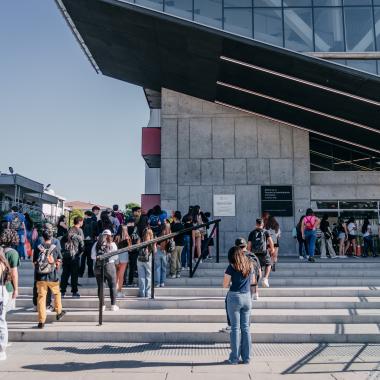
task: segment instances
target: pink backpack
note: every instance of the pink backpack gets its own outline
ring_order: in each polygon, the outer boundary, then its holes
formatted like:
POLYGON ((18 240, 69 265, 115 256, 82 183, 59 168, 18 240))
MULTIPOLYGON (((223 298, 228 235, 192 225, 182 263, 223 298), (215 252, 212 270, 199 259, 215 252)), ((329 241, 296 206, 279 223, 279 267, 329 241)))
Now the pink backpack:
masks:
POLYGON ((314 229, 316 222, 316 218, 313 214, 312 216, 306 216, 304 219, 304 225, 306 230, 314 230, 314 229))

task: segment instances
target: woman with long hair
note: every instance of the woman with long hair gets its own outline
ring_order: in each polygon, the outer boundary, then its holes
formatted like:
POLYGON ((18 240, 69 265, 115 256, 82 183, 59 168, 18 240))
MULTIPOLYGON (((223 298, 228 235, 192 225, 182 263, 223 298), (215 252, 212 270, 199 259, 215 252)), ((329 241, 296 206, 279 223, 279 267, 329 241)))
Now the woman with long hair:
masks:
POLYGON ((99 233, 101 233, 105 230, 107 230, 111 231, 112 235, 114 234, 113 228, 113 224, 108 212, 106 211, 102 211, 100 215, 100 218, 98 222, 98 227, 99 233))
MULTIPOLYGON (((128 265, 129 257, 128 251, 119 255, 119 260, 117 266, 117 297, 122 298, 125 296, 122 292, 122 289, 124 281, 124 275, 128 265)), ((128 233, 128 226, 124 225, 120 226, 119 233, 116 235, 114 240, 116 244, 118 249, 125 248, 131 246, 131 239, 128 233)))
POLYGON ((336 257, 342 258, 346 258, 345 253, 345 243, 347 239, 348 233, 347 226, 343 218, 344 217, 339 217, 338 222, 337 228, 338 232, 339 248, 339 255, 336 257))
MULTIPOLYGON (((137 262, 138 273, 139 291, 139 297, 144 298, 148 298, 151 296, 152 274, 151 268, 153 255, 155 255, 157 249, 155 243, 149 245, 146 247, 139 250, 137 262)), ((144 230, 142 234, 142 242, 148 242, 154 238, 154 234, 151 228, 147 226, 144 230)))
MULTIPOLYGON (((98 287, 98 296, 100 301, 100 288, 102 284, 103 278, 107 282, 110 289, 111 307, 110 311, 117 311, 120 309, 116 304, 116 270, 115 263, 118 259, 118 256, 113 256, 107 260, 104 266, 100 265, 97 260, 96 261, 97 256, 117 251, 117 245, 113 241, 113 236, 111 230, 104 230, 98 240, 93 246, 91 254, 91 258, 95 261, 95 274, 98 287)), ((105 308, 105 305, 102 305, 104 312, 105 308)))
POLYGON ((370 250, 374 258, 377 256, 375 251, 374 248, 373 237, 373 233, 372 226, 368 218, 367 217, 364 221, 362 228, 363 239, 364 243, 364 251, 362 257, 368 257, 369 252, 370 250))
POLYGON ((315 248, 317 235, 316 231, 320 224, 320 220, 315 215, 313 210, 310 208, 306 210, 306 215, 303 219, 301 225, 302 237, 305 241, 308 248, 309 257, 308 262, 315 262, 314 256, 315 252, 315 248))
POLYGON ((0 360, 6 360, 6 349, 8 342, 8 331, 6 319, 6 305, 8 304, 9 294, 6 288, 6 284, 11 281, 11 270, 7 260, 4 255, 4 251, 2 247, 0 247, 0 360))
POLYGON ((296 236, 298 243, 299 255, 299 259, 302 260, 307 258, 308 254, 307 246, 304 239, 303 238, 301 229, 302 225, 302 222, 305 216, 306 215, 302 215, 297 225, 296 226, 296 236))
MULTIPOLYGON (((195 260, 199 258, 201 256, 202 252, 202 241, 204 237, 205 231, 203 228, 201 229, 193 230, 192 232, 193 248, 192 256, 195 260)), ((193 207, 192 212, 192 216, 193 226, 198 226, 202 224, 203 224, 201 213, 200 206, 197 205, 193 207)))
POLYGON ((254 275, 254 269, 252 263, 240 247, 234 246, 229 250, 228 255, 229 264, 225 272, 223 284, 223 288, 230 288, 227 297, 227 312, 231 325, 230 339, 231 351, 228 361, 231 364, 239 364, 240 355, 244 364, 249 364, 251 355, 251 344, 250 323, 252 303, 250 290, 252 286, 256 285, 256 278, 254 275))
POLYGON ((57 223, 57 238, 60 238, 64 236, 68 233, 68 226, 66 222, 66 217, 65 215, 61 215, 58 220, 57 223))
POLYGON ((345 249, 346 254, 352 244, 352 252, 349 254, 352 256, 356 256, 357 238, 358 234, 358 230, 356 222, 354 217, 350 217, 347 224, 348 237, 345 249))
POLYGON ((266 226, 266 228, 274 244, 274 251, 272 255, 272 271, 275 271, 275 263, 276 265, 278 259, 279 245, 279 241, 281 236, 281 232, 279 224, 274 216, 270 216, 268 220, 266 226))
MULTIPOLYGON (((167 271, 168 251, 170 240, 165 240, 157 245, 157 250, 155 256, 155 286, 164 287, 166 279, 167 271)), ((159 236, 163 236, 167 235, 171 233, 171 226, 166 220, 162 226, 161 232, 159 236)))

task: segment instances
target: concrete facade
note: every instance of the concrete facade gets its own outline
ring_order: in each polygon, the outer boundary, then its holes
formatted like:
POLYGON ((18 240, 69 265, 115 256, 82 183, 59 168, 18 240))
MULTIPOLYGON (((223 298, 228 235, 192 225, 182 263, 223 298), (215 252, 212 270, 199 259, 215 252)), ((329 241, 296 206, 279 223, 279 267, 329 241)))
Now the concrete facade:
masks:
POLYGON ((254 224, 255 218, 261 214, 260 197, 260 185, 292 185, 294 190, 294 217, 278 218, 283 232, 281 243, 281 254, 295 254, 295 243, 290 232, 301 214, 310 204, 310 174, 309 137, 307 132, 198 99, 162 88, 161 135, 161 205, 163 209, 187 211, 189 205, 199 204, 203 210, 213 212, 213 194, 236 194, 236 217, 222 217, 221 230, 221 252, 225 254, 237 236, 247 237, 254 224))

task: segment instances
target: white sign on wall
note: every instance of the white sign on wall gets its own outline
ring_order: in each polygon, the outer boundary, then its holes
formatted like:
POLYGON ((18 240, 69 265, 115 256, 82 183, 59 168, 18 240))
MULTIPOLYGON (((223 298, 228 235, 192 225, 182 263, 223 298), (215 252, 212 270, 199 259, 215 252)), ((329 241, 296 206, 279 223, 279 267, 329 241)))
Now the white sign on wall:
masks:
POLYGON ((235 194, 224 194, 222 195, 214 195, 213 198, 213 214, 218 217, 235 216, 235 194))

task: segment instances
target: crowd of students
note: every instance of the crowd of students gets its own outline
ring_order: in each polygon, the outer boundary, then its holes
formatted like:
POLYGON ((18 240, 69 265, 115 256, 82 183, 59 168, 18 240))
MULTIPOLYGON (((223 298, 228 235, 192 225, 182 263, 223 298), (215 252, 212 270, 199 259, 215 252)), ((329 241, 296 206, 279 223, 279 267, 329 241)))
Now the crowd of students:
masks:
POLYGON ((300 260, 309 259, 307 260, 314 263, 316 250, 318 250, 321 259, 332 258, 339 258, 356 257, 359 255, 362 257, 369 257, 370 253, 374 257, 378 256, 374 243, 375 228, 367 217, 360 228, 354 218, 350 217, 346 221, 343 217, 339 217, 337 223, 331 227, 327 213, 320 219, 314 213, 312 209, 307 209, 306 215, 303 215, 294 229, 293 235, 297 239, 299 255, 300 260), (362 246, 359 239, 362 239, 363 245, 363 253, 362 246))

